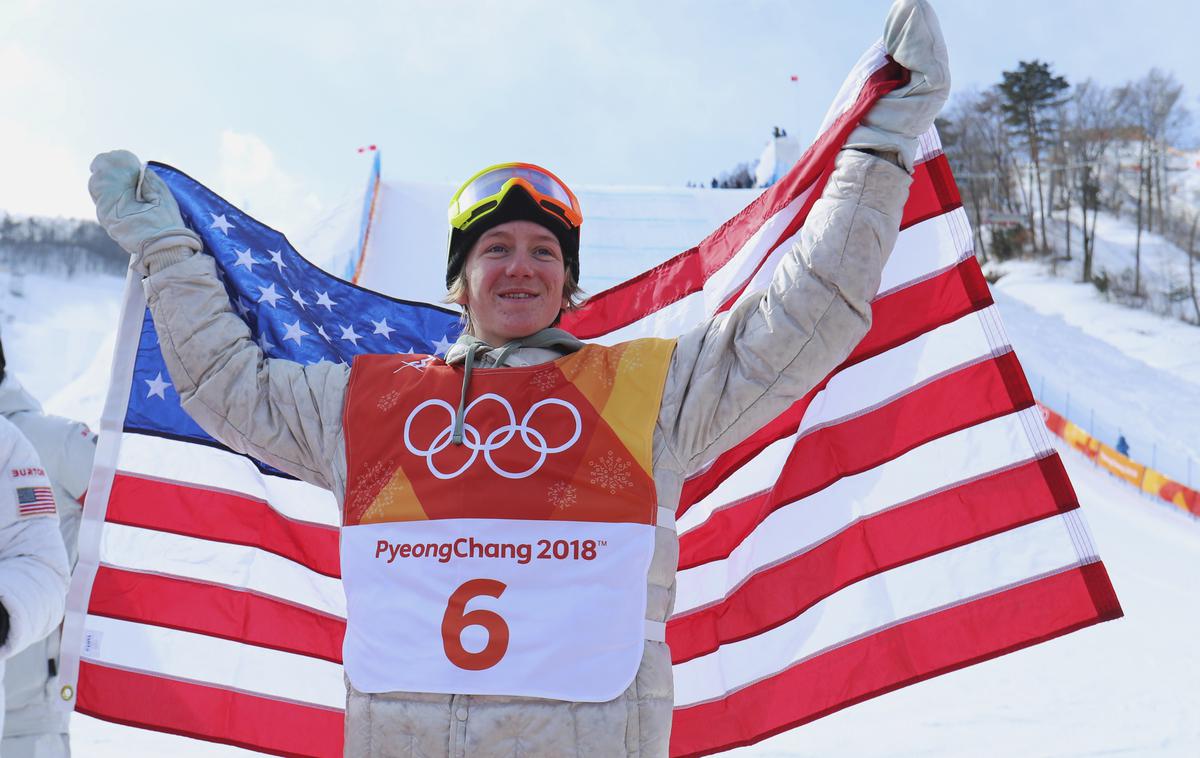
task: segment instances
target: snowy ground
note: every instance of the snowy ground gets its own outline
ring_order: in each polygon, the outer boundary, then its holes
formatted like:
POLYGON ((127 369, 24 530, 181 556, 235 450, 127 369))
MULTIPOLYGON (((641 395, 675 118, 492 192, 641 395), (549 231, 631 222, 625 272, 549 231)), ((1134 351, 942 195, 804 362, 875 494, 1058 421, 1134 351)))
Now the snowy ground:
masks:
POLYGON ((1122 306, 1106 301, 1094 286, 1046 276, 1044 263, 1027 261, 1009 261, 1000 266, 988 267, 1005 273, 992 289, 1023 303, 1041 315, 1053 317, 1131 358, 1188 382, 1200 384, 1200 328, 1176 319, 1165 318, 1146 311, 1122 306))
POLYGON ((8 368, 43 404, 47 411, 85 421, 94 427, 98 426, 106 392, 124 279, 119 277, 98 275, 67 279, 42 275, 14 276, 0 269, 0 326, 8 368))
MULTIPOLYGON (((1097 276, 1108 276, 1114 295, 1119 286, 1132 293, 1135 277, 1135 265, 1140 267, 1141 291, 1156 312, 1196 320, 1195 308, 1188 296, 1189 288, 1188 259, 1185 252, 1159 234, 1142 231, 1140 257, 1135 252, 1137 237, 1136 223, 1131 219, 1102 211, 1096 221, 1096 242, 1092 272, 1097 276)), ((1081 216, 1077 208, 1071 215, 1072 255, 1070 260, 1059 260, 1058 274, 1068 280, 1080 281, 1082 272, 1082 245, 1081 216)), ((1065 217, 1061 212, 1048 219, 1048 235, 1060 259, 1065 258, 1065 217)))
MULTIPOLYGON (((1200 522, 1150 500, 1094 468, 1083 458, 1067 450, 1063 455, 1127 617, 860 704, 735 754, 750 756, 821 755, 991 755, 1200 754, 1200 722, 1193 709, 1200 696, 1200 649, 1193 640, 1200 623, 1200 522)), ((1045 278, 1035 264, 1008 264, 995 292, 1013 344, 1037 387, 1038 377, 1071 390, 1073 402, 1093 408, 1104 423, 1119 424, 1132 439, 1152 436, 1162 448, 1200 454, 1200 329, 1106 303, 1091 288, 1045 278)), ((51 411, 97 423, 100 414, 122 281, 109 276, 72 281, 26 276, 19 297, 12 294, 7 276, 0 272, 0 316, 10 367, 51 411)), ((97 757, 250 755, 247 751, 119 726, 76 715, 72 727, 76 755, 97 757)))

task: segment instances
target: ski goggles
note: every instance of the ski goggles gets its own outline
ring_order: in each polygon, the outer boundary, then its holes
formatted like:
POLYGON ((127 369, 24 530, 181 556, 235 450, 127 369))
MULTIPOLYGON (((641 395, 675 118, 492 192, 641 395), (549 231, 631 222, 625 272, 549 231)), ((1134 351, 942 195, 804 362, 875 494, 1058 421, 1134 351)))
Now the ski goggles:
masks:
POLYGON ((582 222, 582 212, 577 198, 554 174, 536 165, 525 163, 506 163, 485 168, 467 181, 452 198, 448 212, 450 224, 454 229, 465 231, 500 206, 506 195, 515 187, 521 187, 544 209, 561 219, 568 229, 578 228, 582 222))

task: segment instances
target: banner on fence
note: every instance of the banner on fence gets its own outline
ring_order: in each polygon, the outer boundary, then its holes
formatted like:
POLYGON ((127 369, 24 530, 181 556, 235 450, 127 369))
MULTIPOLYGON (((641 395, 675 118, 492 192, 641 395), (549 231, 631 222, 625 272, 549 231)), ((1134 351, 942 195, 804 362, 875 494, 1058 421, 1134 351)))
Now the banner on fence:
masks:
POLYGON ((1039 407, 1046 425, 1054 434, 1085 455, 1097 465, 1150 495, 1160 498, 1193 515, 1200 516, 1200 492, 1178 482, 1151 468, 1137 462, 1108 445, 1101 443, 1076 424, 1039 402, 1039 407))

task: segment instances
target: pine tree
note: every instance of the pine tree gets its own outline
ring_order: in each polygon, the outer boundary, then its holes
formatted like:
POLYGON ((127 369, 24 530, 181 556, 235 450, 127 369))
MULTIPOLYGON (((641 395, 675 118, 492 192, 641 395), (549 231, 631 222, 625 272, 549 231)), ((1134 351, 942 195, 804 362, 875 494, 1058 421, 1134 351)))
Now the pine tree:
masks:
MULTIPOLYGON (((1058 95, 1069 87, 1064 77, 1054 75, 1050 69, 1050 64, 1035 60, 1020 62, 1017 70, 1002 72, 1003 80, 998 86, 1003 97, 1002 106, 1006 122, 1025 142, 1035 171, 1041 226, 1042 248, 1048 250, 1040 158, 1041 146, 1046 136, 1051 133, 1055 110, 1063 102, 1058 95)), ((1032 221, 1032 207, 1030 213, 1032 221)))

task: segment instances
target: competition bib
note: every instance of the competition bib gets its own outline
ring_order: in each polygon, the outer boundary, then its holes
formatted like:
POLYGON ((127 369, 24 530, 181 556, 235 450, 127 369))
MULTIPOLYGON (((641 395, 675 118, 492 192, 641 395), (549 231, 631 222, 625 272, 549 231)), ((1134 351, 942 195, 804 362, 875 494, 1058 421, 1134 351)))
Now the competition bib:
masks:
POLYGON ((614 347, 589 346, 555 362, 532 367, 474 369, 462 418, 463 445, 452 444, 463 372, 434 359, 415 356, 364 356, 354 361, 345 413, 348 477, 341 551, 348 617, 343 653, 345 669, 355 688, 365 692, 400 691, 531 696, 576 701, 607 701, 623 693, 637 673, 644 645, 647 572, 653 555, 656 506, 651 464, 653 432, 673 341, 641 340, 614 347))

